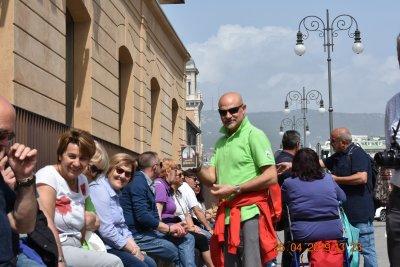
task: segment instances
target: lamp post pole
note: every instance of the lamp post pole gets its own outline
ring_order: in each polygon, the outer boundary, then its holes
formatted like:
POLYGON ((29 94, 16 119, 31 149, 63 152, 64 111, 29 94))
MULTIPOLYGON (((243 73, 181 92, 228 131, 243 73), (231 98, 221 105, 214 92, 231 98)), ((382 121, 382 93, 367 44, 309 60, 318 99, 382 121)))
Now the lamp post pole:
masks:
POLYGON ((333 52, 334 38, 338 37, 338 31, 346 31, 349 37, 354 39, 354 43, 352 49, 356 54, 362 53, 364 48, 361 42, 361 34, 358 28, 358 24, 354 17, 346 14, 338 15, 330 23, 329 10, 326 10, 326 24, 320 17, 312 15, 304 17, 300 22, 298 27, 297 40, 295 48, 295 53, 300 56, 304 54, 306 50, 302 41, 308 38, 310 31, 317 32, 319 36, 323 38, 324 42, 323 44, 324 50, 327 54, 328 76, 329 107, 328 109, 329 113, 329 129, 331 134, 333 128, 333 115, 332 92, 331 62, 331 52, 333 52), (354 33, 350 31, 354 29, 354 33))
POLYGON ((303 85, 302 91, 301 108, 302 115, 303 119, 303 132, 304 140, 303 138, 304 143, 304 147, 306 147, 306 120, 307 104, 307 100, 305 92, 305 88, 303 85))
MULTIPOLYGON (((333 42, 331 45, 330 39, 330 35, 332 28, 328 27, 326 28, 327 34, 327 56, 328 76, 328 88, 329 100, 328 98, 329 104, 328 110, 329 114, 329 134, 332 132, 333 128, 333 111, 332 88, 331 67, 331 46, 333 50, 333 42)), ((329 10, 326 10, 326 20, 328 26, 329 24, 329 10)))
POLYGON ((285 107, 284 112, 289 113, 290 112, 289 105, 295 102, 300 103, 303 123, 303 134, 304 148, 306 145, 306 138, 308 130, 308 123, 306 119, 306 114, 308 109, 308 105, 310 101, 315 101, 319 106, 319 110, 322 114, 325 110, 322 95, 318 90, 311 90, 306 92, 304 85, 301 92, 296 90, 289 91, 286 96, 285 103, 284 102, 285 107))

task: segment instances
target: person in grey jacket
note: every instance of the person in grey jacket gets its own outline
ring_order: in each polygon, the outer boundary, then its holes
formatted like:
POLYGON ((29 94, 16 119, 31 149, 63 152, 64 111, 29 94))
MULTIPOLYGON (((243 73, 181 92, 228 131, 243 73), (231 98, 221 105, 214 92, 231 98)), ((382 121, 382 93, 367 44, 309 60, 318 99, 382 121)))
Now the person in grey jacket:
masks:
MULTIPOLYGON (((400 169, 392 169, 392 176, 390 182, 392 186, 392 190, 389 197, 389 202, 387 208, 386 228, 387 234, 387 249, 389 258, 390 266, 400 266, 400 249, 400 169)), ((387 102, 385 116, 385 134, 387 147, 390 147, 391 137, 393 133, 392 128, 396 128, 400 118, 400 92, 395 95, 387 102)), ((397 38, 397 51, 399 64, 400 66, 400 34, 397 38)), ((400 135, 397 133, 396 139, 398 143, 400 135)))

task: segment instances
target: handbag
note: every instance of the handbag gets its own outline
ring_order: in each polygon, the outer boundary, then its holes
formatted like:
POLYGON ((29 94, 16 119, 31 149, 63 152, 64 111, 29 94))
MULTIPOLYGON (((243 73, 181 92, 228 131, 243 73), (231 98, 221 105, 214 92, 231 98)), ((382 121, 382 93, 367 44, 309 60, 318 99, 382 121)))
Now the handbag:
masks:
POLYGON ((26 244, 38 253, 43 261, 47 266, 57 266, 58 262, 58 253, 57 244, 54 236, 52 232, 48 226, 47 220, 43 212, 38 208, 37 212, 35 228, 33 232, 29 233, 26 240, 26 244))
POLYGON ((374 189, 374 199, 377 203, 378 205, 376 206, 386 206, 388 202, 389 192, 389 182, 391 175, 391 170, 380 167, 378 175, 376 182, 376 185, 374 189))
POLYGON ((346 252, 348 264, 349 267, 358 267, 359 265, 359 250, 358 252, 359 229, 351 225, 342 207, 340 207, 339 210, 339 214, 343 227, 343 236, 347 241, 346 252))
POLYGON ((310 252, 309 261, 310 267, 337 267, 344 266, 343 262, 344 260, 344 253, 341 249, 339 245, 337 240, 327 240, 325 241, 318 241, 313 244, 314 250, 310 252))

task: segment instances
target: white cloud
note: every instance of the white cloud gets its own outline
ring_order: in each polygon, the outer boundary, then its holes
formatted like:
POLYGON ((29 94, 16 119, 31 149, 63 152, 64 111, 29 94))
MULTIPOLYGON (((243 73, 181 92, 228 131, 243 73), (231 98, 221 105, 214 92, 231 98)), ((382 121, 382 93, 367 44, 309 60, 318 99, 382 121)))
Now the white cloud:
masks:
MULTIPOLYGON (((203 92, 206 110, 210 108, 212 98, 215 106, 219 94, 232 90, 241 92, 249 106, 250 111, 281 110, 286 94, 289 90, 299 90, 304 85, 308 90, 315 89, 320 90, 326 103, 328 102, 326 55, 323 51, 322 40, 315 36, 310 36, 306 41, 307 51, 305 55, 301 57, 296 56, 293 51, 297 32, 291 28, 267 26, 262 28, 248 27, 237 25, 225 25, 220 27, 218 32, 203 43, 193 43, 188 45, 189 50, 200 72, 199 79, 199 86, 203 92)), ((348 112, 383 112, 386 100, 400 89, 400 71, 395 57, 379 58, 369 53, 366 46, 366 53, 359 55, 354 55, 351 51, 352 40, 335 40, 335 50, 332 56, 332 72, 333 100, 335 111, 348 112)))

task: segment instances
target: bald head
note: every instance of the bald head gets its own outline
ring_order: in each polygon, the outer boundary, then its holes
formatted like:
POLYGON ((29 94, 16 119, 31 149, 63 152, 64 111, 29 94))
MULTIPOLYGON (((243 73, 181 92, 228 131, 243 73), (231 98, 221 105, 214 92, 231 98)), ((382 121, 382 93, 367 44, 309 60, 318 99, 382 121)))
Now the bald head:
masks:
MULTIPOLYGON (((14 107, 12 106, 8 100, 1 96, 0 97, 0 131, 2 131, 8 133, 14 133, 16 115, 14 107)), ((9 145, 8 141, 6 139, 4 140, 0 140, 0 148, 5 147, 9 145)))
POLYGON ((241 95, 239 93, 235 92, 230 92, 223 94, 220 98, 218 104, 219 108, 226 106, 230 104, 233 104, 234 106, 238 106, 243 104, 243 100, 241 95))
POLYGON ((347 128, 343 127, 339 128, 336 128, 332 131, 330 141, 330 143, 333 148, 336 152, 341 152, 345 151, 352 141, 352 137, 350 132, 347 128))
POLYGON ((0 118, 5 117, 9 117, 7 118, 11 119, 15 121, 15 110, 11 103, 6 99, 4 97, 0 96, 0 118))
POLYGON ((337 138, 341 140, 342 141, 346 141, 350 143, 352 141, 352 137, 350 132, 349 129, 345 128, 346 127, 342 127, 340 128, 336 128, 333 130, 331 135, 335 138, 337 138))

